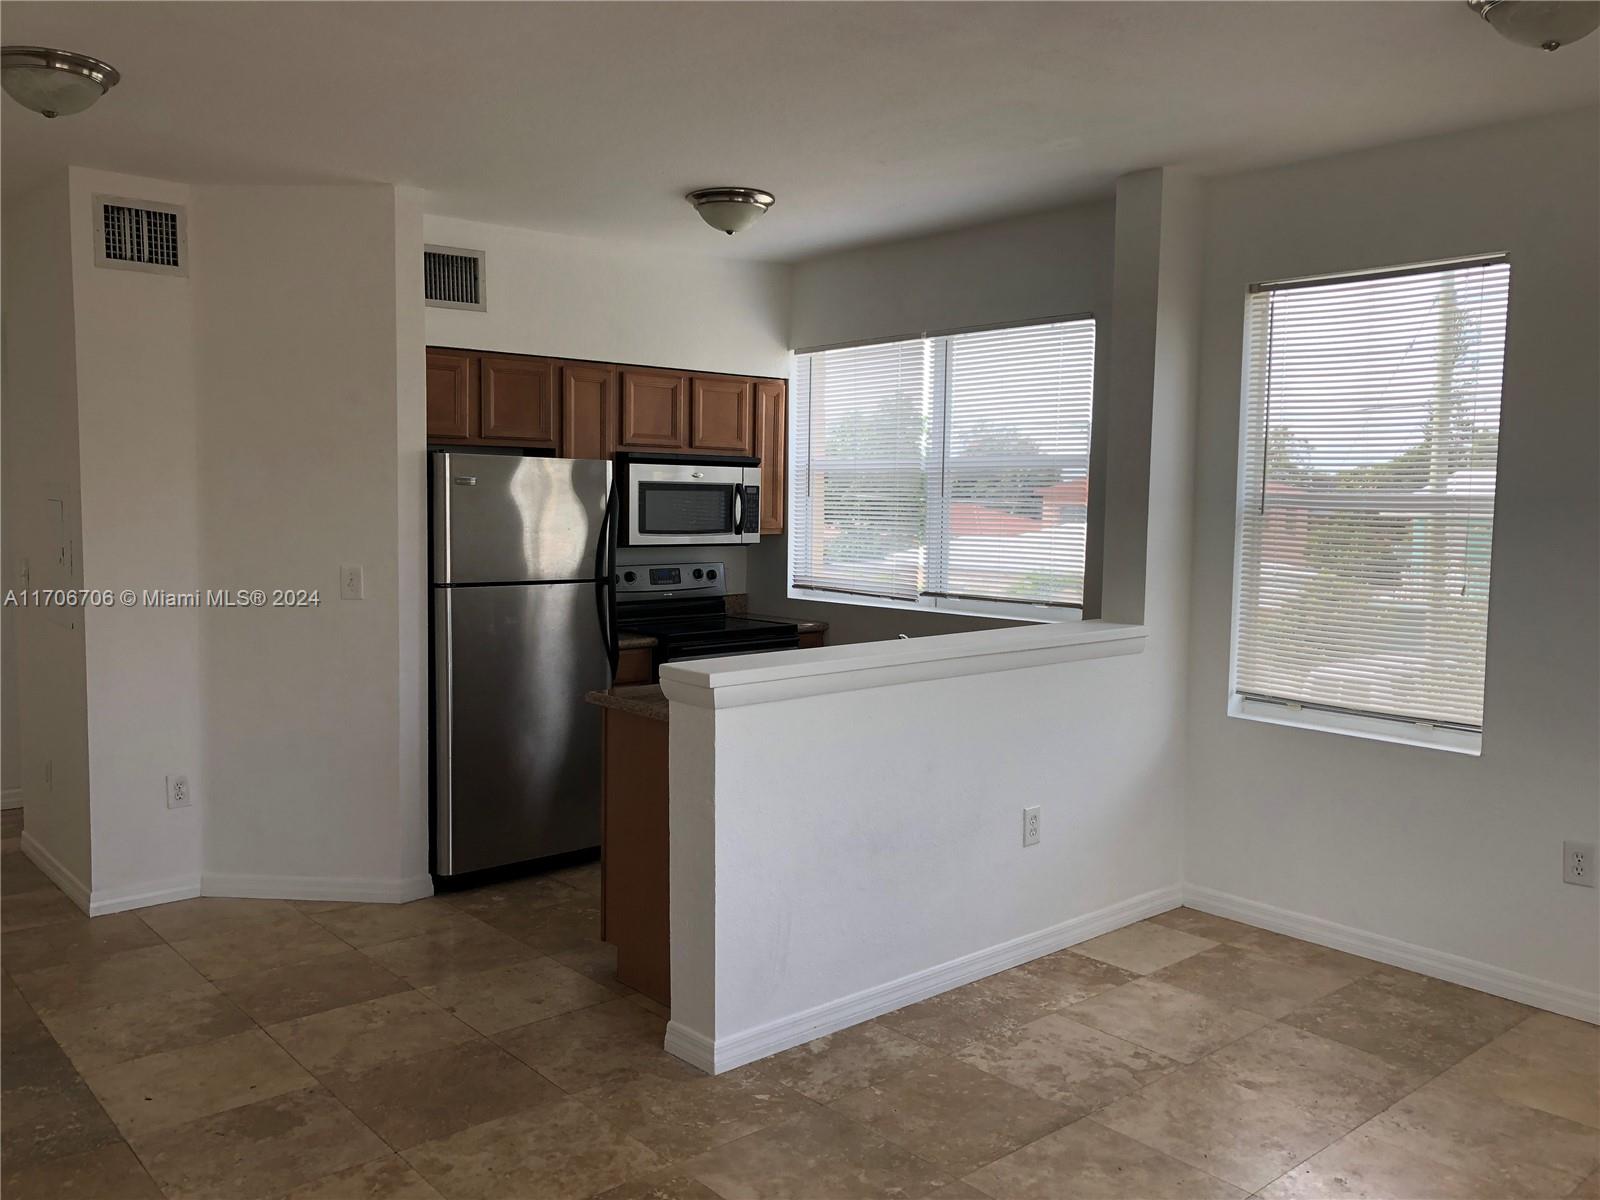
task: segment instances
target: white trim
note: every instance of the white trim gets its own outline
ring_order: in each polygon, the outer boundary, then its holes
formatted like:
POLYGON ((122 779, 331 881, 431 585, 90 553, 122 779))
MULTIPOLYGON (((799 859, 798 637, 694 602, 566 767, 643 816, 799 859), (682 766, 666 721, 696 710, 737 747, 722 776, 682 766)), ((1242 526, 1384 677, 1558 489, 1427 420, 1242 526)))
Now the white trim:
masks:
POLYGON ((661 686, 670 700, 704 708, 727 708, 930 680, 1027 668, 1070 661, 1141 653, 1147 640, 1144 626, 1094 621, 1037 624, 910 639, 830 646, 666 664, 661 671, 661 686))
POLYGON ((90 909, 90 888, 63 864, 25 828, 19 838, 19 849, 44 874, 78 907, 88 913, 90 909))
POLYGON ((100 889, 92 893, 88 909, 89 916, 94 917, 193 898, 202 895, 200 879, 194 875, 161 881, 142 883, 119 889, 100 889))
POLYGON ((808 588, 789 582, 787 593, 789 598, 810 602, 926 613, 932 612, 1009 622, 1044 623, 1085 620, 1081 607, 1056 607, 1026 603, 924 595, 914 599, 905 599, 822 588, 808 588))
POLYGON ((1301 708, 1234 695, 1230 699, 1227 712, 1229 717, 1282 726, 1286 726, 1474 756, 1481 756, 1482 736, 1480 732, 1428 726, 1398 719, 1388 719, 1319 709, 1301 708))
POLYGON ((1184 905, 1424 974, 1595 1024, 1600 1024, 1600 994, 1529 976, 1475 960, 1193 884, 1185 884, 1182 891, 1184 905))
POLYGON ((1182 900, 1182 887, 1176 884, 1130 898, 1046 928, 736 1034, 714 1039, 674 1021, 668 1025, 664 1046, 670 1053, 711 1074, 721 1073, 815 1039, 1177 907, 1182 900))
POLYGON ((0 810, 9 810, 24 808, 24 800, 22 787, 4 789, 0 794, 0 810))
POLYGON ((207 896, 271 899, 315 900, 384 903, 402 903, 433 895, 432 877, 426 874, 396 879, 377 877, 320 877, 206 873, 201 880, 200 894, 207 896))

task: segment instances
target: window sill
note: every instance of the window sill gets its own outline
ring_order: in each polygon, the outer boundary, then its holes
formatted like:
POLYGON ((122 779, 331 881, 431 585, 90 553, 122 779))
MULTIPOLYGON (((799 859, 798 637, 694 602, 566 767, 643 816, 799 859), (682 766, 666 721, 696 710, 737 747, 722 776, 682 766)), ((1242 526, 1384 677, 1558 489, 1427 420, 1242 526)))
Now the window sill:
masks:
POLYGON ((1084 620, 1081 608, 1049 609, 1034 605, 986 601, 930 599, 926 602, 916 602, 838 592, 834 593, 795 588, 790 586, 787 593, 789 598, 811 602, 887 609, 906 612, 947 615, 1036 624, 1076 623, 1084 620))
POLYGON ((1230 717, 1277 725, 1439 750, 1472 756, 1481 756, 1482 733, 1450 729, 1424 727, 1401 721, 1306 709, 1295 710, 1279 704, 1246 699, 1235 695, 1230 698, 1228 713, 1230 717))

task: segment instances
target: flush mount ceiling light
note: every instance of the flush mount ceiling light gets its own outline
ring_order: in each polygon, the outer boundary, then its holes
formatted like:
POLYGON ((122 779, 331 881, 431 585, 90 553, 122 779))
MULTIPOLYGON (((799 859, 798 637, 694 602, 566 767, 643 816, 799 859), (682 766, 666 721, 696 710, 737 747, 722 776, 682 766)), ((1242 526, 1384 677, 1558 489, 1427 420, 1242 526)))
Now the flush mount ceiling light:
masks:
POLYGON ((34 46, 0 46, 0 83, 8 94, 27 108, 48 118, 78 113, 90 107, 121 79, 119 72, 108 64, 84 54, 34 46))
POLYGON ((774 204, 775 200, 771 194, 758 189, 743 187, 714 187, 689 192, 686 197, 707 224, 730 235, 749 227, 774 204))
POLYGON ((1589 0, 1468 0, 1470 7, 1506 39, 1520 45, 1554 51, 1595 31, 1600 25, 1600 4, 1589 0))

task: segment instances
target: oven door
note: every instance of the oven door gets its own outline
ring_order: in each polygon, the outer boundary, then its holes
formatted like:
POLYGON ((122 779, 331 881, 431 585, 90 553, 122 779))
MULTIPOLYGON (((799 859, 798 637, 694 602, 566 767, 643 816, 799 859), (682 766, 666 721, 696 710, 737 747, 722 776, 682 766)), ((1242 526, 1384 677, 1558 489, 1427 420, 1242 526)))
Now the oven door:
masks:
POLYGON ((751 509, 745 499, 747 469, 742 467, 688 462, 657 463, 628 462, 624 544, 634 546, 736 544, 752 540, 745 530, 745 512, 755 513, 758 531, 759 508, 751 509))

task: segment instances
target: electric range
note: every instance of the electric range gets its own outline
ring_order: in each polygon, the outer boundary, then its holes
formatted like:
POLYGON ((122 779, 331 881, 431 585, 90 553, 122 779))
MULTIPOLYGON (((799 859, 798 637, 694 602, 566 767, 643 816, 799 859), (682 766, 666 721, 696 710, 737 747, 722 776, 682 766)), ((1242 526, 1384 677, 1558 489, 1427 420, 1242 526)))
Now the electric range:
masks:
POLYGON ((726 599, 726 569, 721 561, 627 565, 619 567, 614 582, 617 631, 646 635, 655 638, 654 659, 656 667, 668 662, 797 648, 799 643, 798 627, 793 623, 728 613, 726 599))

